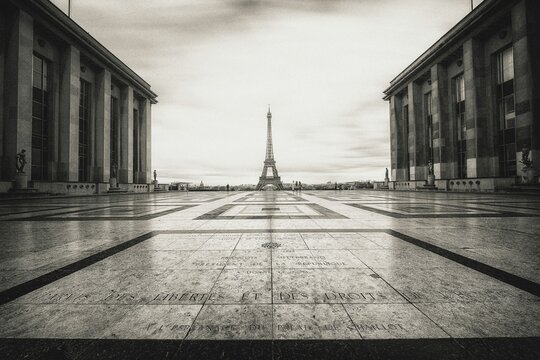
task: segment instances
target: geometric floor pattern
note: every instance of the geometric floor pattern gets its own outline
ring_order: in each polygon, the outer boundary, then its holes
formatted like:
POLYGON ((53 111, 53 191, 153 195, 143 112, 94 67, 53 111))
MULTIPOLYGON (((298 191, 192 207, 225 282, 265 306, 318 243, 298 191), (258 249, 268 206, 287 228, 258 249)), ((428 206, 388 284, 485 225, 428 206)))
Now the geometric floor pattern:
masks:
POLYGON ((513 195, 367 191, 276 192, 179 192, 0 202, 0 358, 15 359, 231 358, 284 359, 320 358, 403 359, 540 359, 540 210, 540 198, 513 195))

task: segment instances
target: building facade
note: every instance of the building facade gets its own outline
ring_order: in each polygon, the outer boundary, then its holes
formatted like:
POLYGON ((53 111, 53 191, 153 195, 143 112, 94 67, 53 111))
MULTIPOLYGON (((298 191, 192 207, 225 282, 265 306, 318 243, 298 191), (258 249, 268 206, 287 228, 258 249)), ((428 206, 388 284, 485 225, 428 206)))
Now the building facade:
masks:
POLYGON ((10 0, 0 3, 0 173, 0 191, 9 189, 16 172, 15 161, 17 153, 25 148, 27 164, 25 170, 31 185, 40 191, 66 193, 95 193, 108 190, 111 177, 116 179, 119 187, 131 191, 151 191, 151 108, 157 96, 145 81, 48 0, 19 1, 10 0))
POLYGON ((540 0, 485 0, 476 8, 394 79, 384 93, 390 107, 391 153, 391 187, 397 189, 414 189, 422 186, 427 179, 431 163, 436 185, 439 189, 456 190, 496 190, 520 183, 525 175, 521 162, 523 149, 530 149, 529 158, 540 163, 540 0))

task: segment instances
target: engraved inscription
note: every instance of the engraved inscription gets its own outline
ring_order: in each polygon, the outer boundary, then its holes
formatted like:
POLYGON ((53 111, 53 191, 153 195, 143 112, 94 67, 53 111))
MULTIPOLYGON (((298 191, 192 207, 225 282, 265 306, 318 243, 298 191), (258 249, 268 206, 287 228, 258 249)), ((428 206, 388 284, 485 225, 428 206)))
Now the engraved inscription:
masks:
POLYGON ((211 293, 191 293, 160 293, 155 296, 151 301, 164 302, 203 302, 208 300, 213 301, 223 299, 223 297, 221 294, 211 293))
POLYGON ((393 331, 397 330, 406 331, 406 329, 402 324, 398 323, 393 323, 395 324, 356 324, 354 325, 359 331, 364 332, 385 331, 393 331))
POLYGON ((324 301, 340 300, 341 301, 364 300, 376 300, 375 296, 371 292, 365 293, 344 293, 340 292, 336 293, 332 292, 328 292, 324 294, 324 301))

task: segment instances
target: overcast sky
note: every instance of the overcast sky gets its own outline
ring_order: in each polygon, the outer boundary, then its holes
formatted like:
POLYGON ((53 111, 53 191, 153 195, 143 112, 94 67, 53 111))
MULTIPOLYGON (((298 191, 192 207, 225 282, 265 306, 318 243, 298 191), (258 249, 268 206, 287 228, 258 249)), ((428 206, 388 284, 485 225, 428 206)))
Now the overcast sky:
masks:
MULTIPOLYGON (((393 78, 470 11, 470 0, 143 0, 72 0, 72 18, 148 82, 159 96, 159 103, 152 108, 152 164, 162 182, 175 180, 222 184, 256 183, 261 172, 265 154, 267 105, 271 103, 275 160, 283 181, 299 180, 306 183, 368 179, 383 180, 385 167, 390 167, 389 116, 388 104, 382 100, 382 92, 393 78)), ((67 0, 53 0, 61 9, 67 12, 67 0)))

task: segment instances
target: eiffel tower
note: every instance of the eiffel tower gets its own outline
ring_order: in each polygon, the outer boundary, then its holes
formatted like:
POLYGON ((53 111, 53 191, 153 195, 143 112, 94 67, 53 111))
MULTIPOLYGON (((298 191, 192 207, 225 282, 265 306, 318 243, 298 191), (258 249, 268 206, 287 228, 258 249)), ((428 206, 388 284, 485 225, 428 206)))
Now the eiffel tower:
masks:
POLYGON ((259 182, 256 188, 257 192, 261 190, 268 185, 272 185, 279 190, 284 190, 284 188, 278 173, 275 163, 273 151, 271 120, 272 116, 269 106, 267 116, 267 136, 266 153, 266 157, 264 163, 262 174, 259 179, 259 182), (270 168, 272 171, 272 175, 268 177, 268 171, 270 168))

